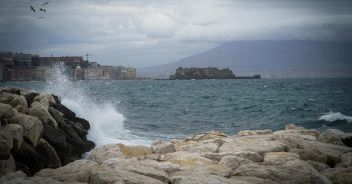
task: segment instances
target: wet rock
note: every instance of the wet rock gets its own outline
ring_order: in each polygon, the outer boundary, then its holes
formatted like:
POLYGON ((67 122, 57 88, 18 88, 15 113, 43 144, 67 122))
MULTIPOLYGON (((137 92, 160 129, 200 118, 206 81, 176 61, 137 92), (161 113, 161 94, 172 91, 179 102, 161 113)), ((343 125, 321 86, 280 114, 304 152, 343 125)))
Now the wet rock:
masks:
POLYGON ((39 140, 43 130, 42 122, 36 117, 35 117, 20 113, 17 113, 11 118, 7 120, 9 121, 7 122, 21 125, 23 128, 23 136, 26 138, 35 146, 39 140))
POLYGON ((96 162, 100 164, 106 160, 112 158, 123 158, 124 156, 124 155, 120 150, 119 146, 115 144, 108 144, 110 145, 105 145, 95 149, 89 154, 88 159, 96 162))
POLYGON ((57 168, 61 166, 61 161, 59 157, 56 152, 56 151, 48 142, 43 139, 40 139, 35 149, 44 159, 45 167, 48 168, 57 168))
POLYGON ((152 144, 151 149, 152 147, 152 152, 158 154, 164 154, 171 153, 176 151, 175 144, 171 143, 170 143, 159 142, 157 143, 152 144))
POLYGON ((14 158, 13 158, 11 154, 10 157, 8 159, 4 160, 0 160, 0 177, 8 173, 14 172, 16 171, 16 167, 14 158))
POLYGON ((62 182, 77 182, 88 183, 89 181, 90 173, 92 169, 97 169, 99 168, 97 163, 93 161, 86 160, 82 159, 84 160, 77 160, 62 167, 55 169, 44 169, 37 173, 36 176, 52 178, 62 182))
POLYGON ((42 105, 45 109, 48 109, 50 104, 56 103, 56 102, 53 96, 52 96, 48 94, 41 94, 37 96, 33 99, 33 102, 37 102, 42 105))
POLYGON ((63 126, 62 129, 65 133, 67 142, 74 146, 77 150, 78 152, 83 153, 87 151, 89 151, 88 150, 84 141, 80 138, 72 127, 73 126, 67 125, 68 123, 66 122, 66 126, 63 126))
POLYGON ((83 126, 83 127, 85 130, 89 130, 90 128, 90 123, 86 120, 82 118, 78 117, 75 117, 74 120, 74 122, 78 123, 83 126))
POLYGON ((352 169, 351 167, 349 168, 331 168, 323 171, 322 174, 329 178, 334 184, 348 184, 352 183, 352 169))
POLYGON ((5 160, 9 159, 11 155, 10 148, 6 140, 5 140, 1 138, 0 139, 0 160, 5 160))
POLYGON ((22 144, 21 148, 16 152, 14 156, 16 160, 28 166, 31 172, 30 175, 32 175, 34 174, 45 167, 45 159, 29 144, 25 141, 22 144))
POLYGON ((29 115, 37 117, 41 120, 42 123, 45 123, 50 125, 54 127, 54 128, 58 128, 58 125, 56 121, 51 115, 45 107, 38 102, 37 103, 36 101, 32 103, 29 110, 29 115))
POLYGON ((72 121, 74 121, 74 120, 76 116, 76 114, 72 111, 62 104, 60 103, 55 103, 57 104, 52 104, 52 108, 53 107, 60 112, 68 119, 72 121))
POLYGON ((10 133, 11 136, 13 140, 13 150, 18 150, 20 148, 23 141, 23 127, 21 125, 15 124, 9 124, 3 127, 3 131, 10 133))
POLYGON ((268 129, 264 130, 245 130, 241 131, 236 135, 239 136, 245 136, 258 135, 262 135, 271 134, 272 132, 272 130, 268 129))
POLYGON ((29 107, 32 103, 34 98, 39 95, 39 93, 33 92, 29 92, 23 95, 25 98, 27 102, 27 104, 29 107))

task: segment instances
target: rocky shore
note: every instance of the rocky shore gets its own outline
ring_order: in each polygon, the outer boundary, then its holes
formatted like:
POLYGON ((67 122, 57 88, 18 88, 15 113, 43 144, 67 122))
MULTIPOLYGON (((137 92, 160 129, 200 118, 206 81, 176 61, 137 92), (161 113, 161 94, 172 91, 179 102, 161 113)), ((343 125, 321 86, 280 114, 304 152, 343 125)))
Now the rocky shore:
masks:
POLYGON ((13 88, 9 89, 0 89, 0 160, 0 176, 16 171, 20 171, 31 177, 43 168, 57 168, 76 160, 80 159, 82 154, 94 148, 94 143, 86 138, 90 126, 87 120, 77 117, 76 114, 62 104, 57 96, 50 94, 42 94, 35 92, 22 89, 13 88))
POLYGON ((282 130, 275 131, 269 130, 248 130, 242 131, 235 135, 226 135, 221 132, 210 132, 194 135, 181 140, 174 140, 170 142, 156 141, 151 146, 115 144, 107 145, 93 149, 85 159, 76 160, 81 153, 92 148, 94 144, 84 139, 90 124, 77 117, 60 103, 57 97, 51 95, 47 96, 39 94, 31 95, 22 91, 15 93, 2 90, 1 97, 3 93, 25 97, 27 104, 23 103, 5 103, 1 100, 1 132, 11 132, 11 140, 4 138, 5 133, 1 134, 0 150, 1 155, 0 168, 1 174, 0 183, 7 183, 14 184, 21 183, 80 184, 84 183, 95 184, 115 184, 119 183, 138 184, 155 184, 162 183, 185 184, 193 183, 198 184, 208 183, 213 184, 288 184, 305 183, 328 184, 332 183, 341 184, 347 184, 352 183, 352 134, 333 129, 328 129, 322 132, 289 124, 282 130), (40 105, 48 111, 47 116, 40 116, 32 109, 40 105), (65 141, 57 142, 61 137, 53 132, 62 132, 65 136, 65 141), (44 158, 34 164, 35 156, 27 157, 32 154, 44 158), (76 136, 72 136, 70 132, 75 132, 76 136), (65 149, 70 151, 64 152, 60 151, 65 149), (30 164, 26 159, 31 160, 30 164))

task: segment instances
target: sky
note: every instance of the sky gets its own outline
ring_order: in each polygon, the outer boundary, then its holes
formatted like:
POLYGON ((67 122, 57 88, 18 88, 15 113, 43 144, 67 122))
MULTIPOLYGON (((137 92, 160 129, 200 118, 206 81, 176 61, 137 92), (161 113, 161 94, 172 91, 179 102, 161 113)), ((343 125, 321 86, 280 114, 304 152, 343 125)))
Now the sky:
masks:
POLYGON ((352 41, 352 0, 346 0, 207 0, 68 0, 52 0, 46 5, 40 6, 48 0, 0 0, 0 51, 13 51, 37 54, 42 56, 91 55, 89 59, 105 65, 122 65, 136 67, 142 67, 160 65, 176 61, 184 57, 199 53, 215 47, 225 42, 249 40, 310 40, 343 42, 352 41), (35 8, 36 12, 31 11, 30 6, 35 8), (40 8, 45 8, 46 12, 39 11, 40 8))

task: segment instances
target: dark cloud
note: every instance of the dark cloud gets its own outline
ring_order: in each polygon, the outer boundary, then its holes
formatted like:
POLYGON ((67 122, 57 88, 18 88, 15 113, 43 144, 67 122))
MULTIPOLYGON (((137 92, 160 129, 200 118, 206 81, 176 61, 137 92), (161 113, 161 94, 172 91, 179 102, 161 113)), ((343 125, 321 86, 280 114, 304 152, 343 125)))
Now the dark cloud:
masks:
POLYGON ((139 66, 153 65, 171 62, 184 56, 196 53, 215 46, 223 42, 237 40, 305 40, 352 41, 352 1, 306 0, 287 1, 283 0, 255 0, 249 1, 241 0, 237 1, 229 0, 204 0, 200 1, 172 0, 168 1, 160 0, 149 1, 145 0, 136 1, 126 0, 117 1, 109 0, 53 0, 46 6, 47 12, 34 13, 28 8, 32 5, 37 8, 45 1, 37 0, 1 0, 0 15, 0 50, 10 50, 37 53, 43 55, 83 55, 87 53, 95 53, 95 58, 99 63, 139 66))

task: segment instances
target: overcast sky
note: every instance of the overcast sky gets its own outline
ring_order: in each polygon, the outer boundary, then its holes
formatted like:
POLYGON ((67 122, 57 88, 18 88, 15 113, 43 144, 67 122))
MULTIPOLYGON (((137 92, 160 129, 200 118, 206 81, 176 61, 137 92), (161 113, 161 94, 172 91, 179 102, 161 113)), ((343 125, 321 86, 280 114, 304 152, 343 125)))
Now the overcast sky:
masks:
POLYGON ((0 0, 0 50, 15 51, 34 53, 44 56, 78 55, 95 54, 90 58, 102 64, 142 67, 169 63, 190 55, 210 49, 224 42, 240 40, 295 40, 352 41, 352 0, 330 0, 237 0, 156 0, 152 1, 144 0, 51 0, 49 4, 41 6, 47 0, 0 0), (35 14, 30 9, 31 4, 37 10, 35 14), (47 9, 45 13, 38 11, 41 7, 47 9))

